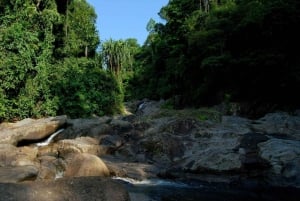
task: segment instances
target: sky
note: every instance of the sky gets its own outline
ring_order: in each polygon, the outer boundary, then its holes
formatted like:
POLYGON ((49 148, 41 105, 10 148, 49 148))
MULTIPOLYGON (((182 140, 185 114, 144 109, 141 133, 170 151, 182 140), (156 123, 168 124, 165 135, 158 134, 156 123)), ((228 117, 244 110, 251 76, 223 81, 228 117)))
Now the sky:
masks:
POLYGON ((97 14, 97 28, 99 32, 101 41, 107 40, 111 38, 115 40, 132 38, 136 38, 139 44, 142 45, 146 39, 148 33, 146 29, 146 25, 152 17, 156 22, 163 22, 158 15, 158 13, 163 6, 167 5, 168 0, 87 0, 88 3, 94 7, 97 14))

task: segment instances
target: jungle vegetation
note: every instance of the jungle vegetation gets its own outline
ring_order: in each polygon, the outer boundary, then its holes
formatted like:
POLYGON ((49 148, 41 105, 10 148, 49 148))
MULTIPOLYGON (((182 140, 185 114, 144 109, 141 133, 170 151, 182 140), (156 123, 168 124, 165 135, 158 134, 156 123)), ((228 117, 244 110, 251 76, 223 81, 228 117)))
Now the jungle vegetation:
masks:
POLYGON ((176 108, 208 106, 226 102, 235 102, 246 105, 245 114, 263 107, 263 112, 281 108, 287 109, 299 107, 300 99, 300 59, 298 55, 300 43, 299 23, 300 19, 300 1, 294 0, 170 0, 166 6, 162 7, 159 14, 165 23, 158 23, 151 19, 145 27, 149 33, 146 41, 141 45, 134 39, 101 41, 95 26, 96 14, 93 7, 84 0, 0 0, 0 121, 20 119, 28 117, 39 117, 66 114, 72 117, 86 117, 94 115, 114 114, 122 112, 124 101, 146 98, 157 100, 168 98, 176 108))

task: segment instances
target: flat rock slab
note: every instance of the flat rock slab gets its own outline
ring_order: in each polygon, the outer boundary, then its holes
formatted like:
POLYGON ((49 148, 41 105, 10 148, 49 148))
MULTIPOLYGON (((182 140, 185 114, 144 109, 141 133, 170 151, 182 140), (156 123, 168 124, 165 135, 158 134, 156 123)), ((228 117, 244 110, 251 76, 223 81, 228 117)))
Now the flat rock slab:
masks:
POLYGON ((0 167, 0 182, 7 183, 14 183, 23 181, 28 180, 34 180, 37 176, 39 171, 37 167, 33 166, 20 166, 16 167, 0 167))
POLYGON ((16 184, 12 183, 0 183, 0 201, 63 201, 67 200, 72 201, 129 201, 130 199, 128 193, 122 185, 110 179, 103 178, 99 177, 81 177, 79 178, 60 179, 53 181, 45 181, 25 182, 16 184))
POLYGON ((14 123, 6 123, 0 124, 0 144, 9 144, 16 145, 21 142, 24 141, 37 140, 42 139, 50 135, 55 132, 58 128, 62 127, 66 122, 67 118, 66 116, 59 116, 55 117, 52 117, 40 119, 34 120, 36 119, 25 119, 21 121, 14 123))

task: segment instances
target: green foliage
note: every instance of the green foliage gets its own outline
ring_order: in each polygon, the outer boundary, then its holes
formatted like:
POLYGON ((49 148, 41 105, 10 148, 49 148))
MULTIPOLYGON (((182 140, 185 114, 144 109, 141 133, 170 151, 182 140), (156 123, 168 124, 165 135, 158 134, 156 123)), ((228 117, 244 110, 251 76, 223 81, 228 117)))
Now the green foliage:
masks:
POLYGON ((72 57, 72 56, 76 57, 81 56, 90 57, 94 57, 96 48, 99 44, 99 40, 98 33, 96 30, 95 24, 97 16, 92 6, 87 3, 86 0, 74 0, 69 2, 68 8, 66 12, 65 19, 65 32, 63 40, 65 44, 63 52, 66 56, 72 57))
POLYGON ((276 105, 290 105, 299 106, 300 99, 295 97, 295 93, 300 90, 300 62, 295 50, 300 45, 298 27, 300 20, 300 3, 296 0, 283 1, 279 0, 231 0, 207 1, 173 0, 160 10, 160 16, 167 21, 164 25, 160 24, 153 25, 153 20, 149 22, 148 27, 151 31, 146 42, 137 56, 136 62, 140 67, 139 72, 135 74, 129 82, 131 87, 131 94, 136 98, 148 97, 153 99, 181 97, 180 104, 196 106, 203 105, 209 105, 227 101, 224 94, 230 93, 230 101, 239 102, 249 102, 272 103, 276 105), (209 2, 208 6, 204 2, 209 2))
POLYGON ((111 39, 107 41, 105 41, 102 45, 101 49, 102 57, 104 62, 104 66, 107 68, 119 79, 121 78, 122 71, 129 69, 132 65, 133 59, 130 47, 126 41, 121 40, 115 41, 111 39))
POLYGON ((20 0, 16 1, 4 0, 0 2, 0 116, 0 120, 15 120, 30 117, 36 118, 61 114, 67 114, 73 117, 110 114, 122 111, 123 93, 119 84, 111 74, 101 70, 99 57, 96 57, 96 51, 99 41, 98 34, 95 28, 96 15, 93 8, 84 0, 57 1, 53 0, 42 1, 30 0, 20 0))
POLYGON ((58 68, 60 69, 64 69, 60 74, 60 79, 56 82, 54 87, 56 92, 56 96, 59 97, 59 101, 60 113, 66 114, 72 117, 88 117, 94 115, 101 116, 105 114, 114 114, 122 111, 122 107, 123 95, 119 84, 113 75, 99 68, 93 66, 95 66, 94 62, 84 58, 79 59, 73 58, 64 60, 58 68))

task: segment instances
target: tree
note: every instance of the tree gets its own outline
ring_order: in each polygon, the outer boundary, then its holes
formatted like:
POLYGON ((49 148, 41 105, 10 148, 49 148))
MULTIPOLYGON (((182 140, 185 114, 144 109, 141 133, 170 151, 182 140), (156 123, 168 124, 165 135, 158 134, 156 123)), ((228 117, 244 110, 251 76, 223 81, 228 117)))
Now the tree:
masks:
POLYGON ((104 66, 110 70, 119 80, 120 77, 121 79, 120 74, 123 68, 125 68, 125 65, 132 65, 132 60, 133 58, 131 54, 130 48, 127 42, 122 40, 115 41, 111 39, 109 40, 104 42, 101 49, 102 57, 104 62, 104 66))
POLYGON ((64 40, 65 46, 65 54, 68 54, 70 56, 75 56, 94 57, 96 48, 99 44, 99 40, 98 33, 96 30, 95 24, 97 16, 95 12, 93 7, 86 2, 86 0, 72 0, 69 4, 66 9, 65 20, 65 36, 64 40))
POLYGON ((48 74, 51 70, 54 37, 52 32, 54 23, 59 20, 59 16, 53 5, 54 2, 42 5, 35 1, 28 0, 24 1, 19 1, 5 5, 5 14, 0 19, 1 24, 0 31, 0 44, 2 53, 0 56, 0 87, 5 99, 6 116, 0 117, 7 119, 16 117, 21 118, 31 116, 50 115, 55 113, 55 98, 49 92, 49 79, 48 74))

